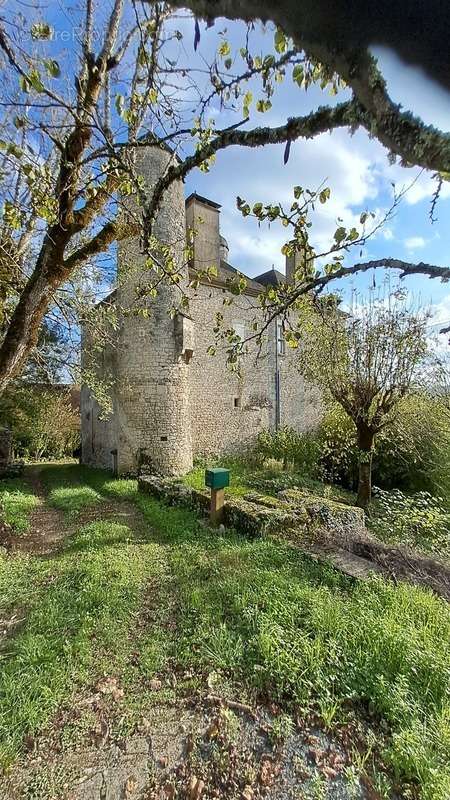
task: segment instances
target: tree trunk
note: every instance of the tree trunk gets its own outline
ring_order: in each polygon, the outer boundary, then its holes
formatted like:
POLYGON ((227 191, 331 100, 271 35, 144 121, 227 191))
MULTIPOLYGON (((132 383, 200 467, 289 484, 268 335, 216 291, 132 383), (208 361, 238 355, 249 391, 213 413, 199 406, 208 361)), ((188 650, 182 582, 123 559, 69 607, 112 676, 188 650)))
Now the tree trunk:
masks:
POLYGON ((373 431, 365 425, 357 426, 357 438, 359 461, 359 477, 357 497, 357 505, 367 511, 370 505, 372 493, 372 461, 374 437, 373 431))

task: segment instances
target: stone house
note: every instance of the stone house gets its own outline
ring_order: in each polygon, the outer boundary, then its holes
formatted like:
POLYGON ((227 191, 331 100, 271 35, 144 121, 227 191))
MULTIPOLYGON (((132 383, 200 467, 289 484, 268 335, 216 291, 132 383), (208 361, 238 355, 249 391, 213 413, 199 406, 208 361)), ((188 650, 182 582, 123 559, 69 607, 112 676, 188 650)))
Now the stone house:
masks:
MULTIPOLYGON (((227 369, 225 348, 210 356, 207 351, 213 340, 216 312, 223 314, 225 326, 232 328, 243 338, 251 332, 252 323, 260 313, 256 297, 265 285, 286 281, 284 274, 272 269, 248 281, 246 292, 224 305, 224 299, 231 296, 226 282, 239 271, 229 263, 228 245, 220 232, 220 205, 194 193, 185 200, 182 181, 173 183, 165 194, 152 230, 158 241, 171 247, 181 275, 181 285, 187 288, 189 277, 211 265, 216 265, 218 276, 201 280, 197 289, 190 293, 189 315, 179 313, 172 317, 168 312, 180 300, 180 286, 162 282, 155 300, 148 297, 149 272, 140 248, 139 236, 131 236, 119 243, 117 258, 117 289, 102 303, 117 307, 119 321, 110 341, 99 352, 92 347, 91 335, 86 326, 82 333, 82 365, 102 377, 107 376, 111 387, 113 412, 105 419, 91 391, 83 385, 81 396, 82 463, 114 469, 119 474, 136 473, 142 464, 148 464, 156 472, 171 475, 183 474, 190 469, 195 456, 210 456, 242 448, 251 443, 260 431, 288 425, 301 431, 312 428, 320 417, 320 401, 316 391, 306 385, 295 367, 296 353, 285 348, 280 323, 271 323, 261 348, 250 346, 239 375, 227 369), (196 229, 190 263, 185 265, 186 229, 196 229)), ((139 148, 136 167, 150 189, 174 155, 153 145, 139 148)), ((293 265, 287 262, 287 280, 293 265)))

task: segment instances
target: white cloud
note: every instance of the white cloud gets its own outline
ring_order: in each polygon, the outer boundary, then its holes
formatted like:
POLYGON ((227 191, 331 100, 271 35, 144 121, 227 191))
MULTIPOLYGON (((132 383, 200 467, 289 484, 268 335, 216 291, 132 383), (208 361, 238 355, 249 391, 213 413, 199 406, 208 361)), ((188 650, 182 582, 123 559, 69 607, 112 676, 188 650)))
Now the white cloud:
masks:
POLYGON ((413 236, 404 240, 404 244, 409 251, 413 251, 417 249, 423 248, 427 243, 425 239, 421 236, 413 236))
MULTIPOLYGON (((196 175, 191 178, 189 190, 195 188, 198 192, 222 203, 221 224, 222 232, 229 242, 231 263, 254 275, 273 265, 280 270, 285 265, 280 250, 290 233, 278 223, 258 227, 256 221, 250 218, 243 219, 236 207, 235 201, 238 194, 252 204, 256 202, 270 203, 280 202, 288 209, 293 200, 293 187, 298 184, 305 188, 317 189, 322 182, 332 190, 330 200, 323 205, 318 204, 313 216, 312 239, 317 248, 322 251, 328 250, 334 232, 339 224, 347 226, 359 225, 359 217, 362 210, 373 209, 380 185, 380 167, 378 159, 372 159, 364 146, 360 153, 355 143, 365 143, 366 135, 358 133, 351 139, 345 131, 337 131, 332 134, 324 134, 313 140, 293 143, 288 164, 283 166, 283 146, 268 146, 252 151, 233 148, 218 154, 217 163, 209 175, 196 175)), ((375 209, 381 217, 384 209, 375 209)))

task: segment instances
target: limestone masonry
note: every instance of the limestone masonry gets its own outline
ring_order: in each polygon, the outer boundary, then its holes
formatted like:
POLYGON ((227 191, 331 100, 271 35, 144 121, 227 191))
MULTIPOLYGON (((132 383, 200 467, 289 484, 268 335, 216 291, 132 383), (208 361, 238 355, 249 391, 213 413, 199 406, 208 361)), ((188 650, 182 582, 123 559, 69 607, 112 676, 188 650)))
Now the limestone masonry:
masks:
MULTIPOLYGON (((239 376, 227 369, 225 351, 210 355, 206 351, 212 343, 216 312, 223 314, 225 327, 234 328, 241 338, 250 334, 252 324, 261 312, 257 306, 257 295, 266 284, 284 282, 286 276, 273 269, 249 280, 245 294, 235 298, 230 306, 222 304, 225 297, 231 297, 225 282, 239 271, 228 263, 228 245, 219 232, 220 205, 194 193, 184 201, 182 181, 173 184, 164 196, 153 230, 157 241, 171 248, 182 287, 187 288, 189 275, 215 264, 219 275, 203 282, 190 295, 189 315, 168 313, 180 300, 180 287, 165 281, 159 285, 157 298, 152 299, 146 289, 155 279, 155 273, 146 267, 138 235, 121 240, 118 247, 117 290, 98 307, 115 306, 119 324, 111 328, 101 348, 93 346, 91 330, 85 327, 82 338, 82 366, 111 388, 113 413, 105 418, 91 391, 84 385, 81 397, 82 462, 111 469, 120 474, 136 473, 144 463, 155 472, 168 475, 183 474, 191 468, 195 456, 209 456, 244 448, 264 429, 287 425, 305 431, 317 423, 320 413, 320 401, 316 390, 306 385, 295 366, 296 351, 285 350, 279 327, 272 322, 261 351, 250 345, 239 376), (195 229, 192 262, 185 265, 186 229, 195 229)), ((150 190, 174 155, 156 146, 139 147, 136 167, 150 190)), ((287 263, 288 280, 293 265, 287 263)))

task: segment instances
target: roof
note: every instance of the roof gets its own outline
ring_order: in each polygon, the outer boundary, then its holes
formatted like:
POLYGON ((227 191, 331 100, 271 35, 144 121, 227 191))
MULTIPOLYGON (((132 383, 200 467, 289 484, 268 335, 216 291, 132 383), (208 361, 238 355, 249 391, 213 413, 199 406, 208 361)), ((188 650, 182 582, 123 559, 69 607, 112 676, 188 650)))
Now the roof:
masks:
POLYGON ((247 288, 252 289, 257 292, 261 291, 263 287, 261 283, 256 279, 251 278, 246 275, 240 270, 234 267, 222 259, 220 262, 220 267, 218 275, 219 280, 221 279, 225 281, 228 280, 232 280, 236 275, 241 274, 246 278, 247 282, 247 288))
POLYGON ((217 210, 221 208, 221 205, 211 200, 200 195, 193 191, 188 197, 185 202, 187 203, 194 199, 195 199, 217 210))
POLYGON ((286 283, 286 276, 278 270, 273 267, 271 269, 261 274, 262 275, 255 276, 254 281, 264 286, 272 285, 273 286, 278 286, 282 284, 286 283))

